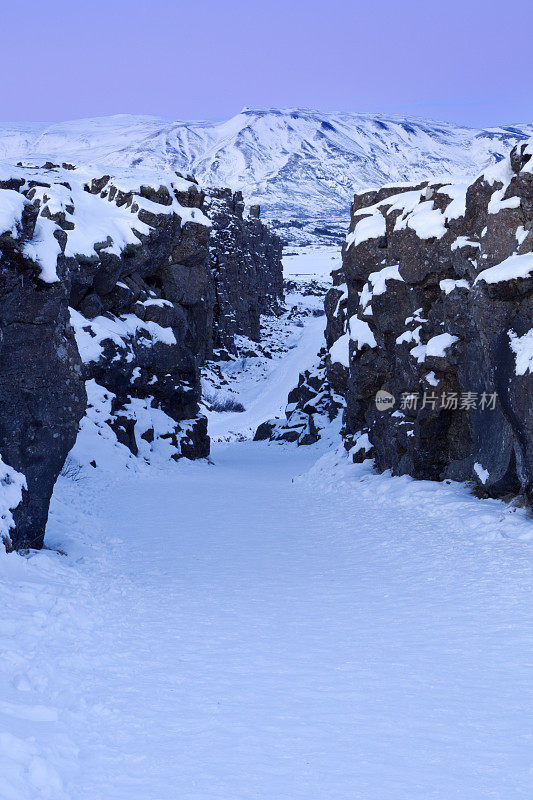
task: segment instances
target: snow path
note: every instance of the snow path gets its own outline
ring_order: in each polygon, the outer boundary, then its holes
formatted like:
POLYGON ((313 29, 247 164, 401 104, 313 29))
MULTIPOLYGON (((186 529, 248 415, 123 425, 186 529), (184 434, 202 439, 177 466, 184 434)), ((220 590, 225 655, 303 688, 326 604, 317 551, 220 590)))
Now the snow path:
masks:
MULTIPOLYGON (((285 295, 286 308, 302 311, 297 317, 290 314, 278 319, 263 317, 262 332, 262 343, 272 350, 273 356, 271 360, 244 359, 244 363, 228 365, 221 364, 222 372, 233 381, 231 397, 243 405, 245 412, 219 412, 207 410, 209 432, 213 441, 227 441, 233 438, 252 438, 259 424, 274 417, 283 417, 289 391, 297 385, 299 373, 317 363, 317 352, 324 346, 324 332, 326 320, 323 310, 323 298, 314 294, 301 293, 303 284, 310 283, 322 284, 324 295, 331 284, 330 271, 341 268, 341 247, 297 248, 283 258, 284 278, 297 283, 285 295), (316 315, 319 310, 322 316, 316 315)), ((218 394, 208 382, 204 387, 206 394, 218 394)), ((254 350, 254 342, 248 340, 250 349, 254 350)))
MULTIPOLYGON (((251 382, 250 387, 245 386, 240 396, 245 405, 245 412, 218 413, 208 411, 209 434, 215 440, 230 434, 247 434, 252 437, 259 424, 276 416, 284 417, 284 410, 287 404, 287 395, 292 388, 297 385, 300 371, 312 365, 324 340, 325 316, 309 318, 296 345, 282 360, 274 362, 272 371, 269 376, 267 386, 251 382)), ((246 376, 244 372, 241 379, 246 382, 246 376)))
MULTIPOLYGON (((324 800, 407 800, 529 797, 531 791, 528 684, 531 655, 530 576, 526 542, 504 537, 525 531, 525 521, 499 503, 473 499, 461 488, 372 475, 367 467, 344 464, 340 474, 327 453, 325 467, 292 482, 293 476, 308 472, 317 457, 317 449, 235 441, 214 447, 214 464, 177 465, 166 474, 121 475, 80 487, 63 480, 53 507, 49 541, 68 548, 69 559, 44 552, 23 563, 48 580, 42 609, 26 633, 31 665, 15 728, 13 711, 22 696, 1 673, 8 708, 0 707, 0 721, 21 739, 2 741, 9 765, 32 736, 41 749, 27 792, 18 773, 12 772, 13 793, 0 791, 1 798, 64 800, 324 800), (323 477, 338 474, 339 480, 331 487, 323 477)), ((20 676, 23 658, 10 659, 20 676)))
MULTIPOLYGON (((372 474, 369 464, 355 465, 325 440, 309 448, 252 441, 213 445, 213 463, 182 463, 149 468, 102 446, 97 469, 88 466, 78 480, 60 478, 52 504, 46 544, 68 552, 43 551, 26 558, 0 552, 0 800, 518 800, 532 797, 533 704, 531 696, 532 632, 530 543, 532 524, 524 510, 473 498, 462 485, 429 483, 372 474)), ((309 318, 295 348, 273 366, 263 393, 246 374, 247 412, 220 416, 220 430, 253 427, 283 407, 297 372, 312 362, 325 318, 309 318)))

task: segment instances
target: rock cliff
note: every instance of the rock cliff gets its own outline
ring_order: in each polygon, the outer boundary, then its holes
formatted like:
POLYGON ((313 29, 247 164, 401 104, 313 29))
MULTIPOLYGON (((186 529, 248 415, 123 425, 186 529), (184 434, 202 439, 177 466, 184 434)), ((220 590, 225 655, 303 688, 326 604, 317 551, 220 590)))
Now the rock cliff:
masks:
POLYGON ((23 476, 22 502, 13 509, 12 547, 41 547, 53 486, 77 434, 89 395, 89 409, 131 453, 150 461, 158 454, 175 459, 206 457, 210 451, 206 419, 199 411, 201 364, 222 346, 232 351, 235 332, 259 336, 259 315, 281 295, 282 279, 280 241, 261 224, 257 207, 245 218, 242 196, 214 189, 209 199, 194 181, 176 174, 159 176, 134 171, 117 176, 95 176, 86 168, 47 163, 44 167, 11 167, 0 176, 0 248, 2 269, 0 287, 1 368, 0 387, 0 455, 6 467, 23 476))
POLYGON ((388 188, 355 197, 352 209, 352 222, 343 252, 343 273, 336 280, 345 284, 331 290, 325 306, 328 314, 328 379, 345 393, 344 436, 356 455, 373 453, 378 469, 410 474, 417 478, 472 480, 488 495, 499 496, 522 491, 531 496, 533 481, 533 351, 532 342, 533 310, 533 143, 517 145, 506 159, 483 174, 470 186, 423 183, 410 187, 388 188))
MULTIPOLYGON (((355 461, 372 456, 378 469, 422 479, 473 481, 481 494, 498 497, 520 493, 532 497, 533 469, 533 140, 517 145, 508 156, 469 185, 422 182, 411 186, 389 187, 355 196, 349 233, 343 248, 343 268, 333 275, 334 285, 325 299, 327 353, 313 376, 301 376, 300 387, 313 386, 314 395, 345 398, 342 436, 355 461)), ((306 392, 295 389, 285 423, 259 431, 259 435, 310 441, 306 434, 311 427, 319 436, 316 411, 306 392), (288 432, 295 416, 305 437, 288 432)))
POLYGON ((259 206, 251 206, 248 218, 244 217, 244 200, 241 192, 231 193, 230 189, 209 189, 205 202, 205 210, 213 226, 209 244, 211 269, 213 273, 215 290, 214 323, 214 348, 235 352, 235 335, 244 335, 255 341, 260 340, 260 319, 262 314, 270 313, 277 310, 279 301, 283 294, 283 275, 280 267, 282 246, 280 239, 272 234, 266 225, 261 222, 259 206))

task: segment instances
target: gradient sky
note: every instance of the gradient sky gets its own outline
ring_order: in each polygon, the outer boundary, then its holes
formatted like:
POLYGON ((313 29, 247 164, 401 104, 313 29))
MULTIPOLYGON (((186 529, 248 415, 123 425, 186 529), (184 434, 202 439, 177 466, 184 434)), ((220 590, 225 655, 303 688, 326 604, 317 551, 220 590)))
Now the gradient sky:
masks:
POLYGON ((173 119, 220 119, 238 113, 242 107, 311 107, 326 110, 367 111, 425 116, 479 126, 533 121, 533 77, 532 58, 533 2, 527 0, 329 0, 78 0, 25 0, 21 3, 0 0, 1 120, 55 121, 120 113, 150 114, 173 119))

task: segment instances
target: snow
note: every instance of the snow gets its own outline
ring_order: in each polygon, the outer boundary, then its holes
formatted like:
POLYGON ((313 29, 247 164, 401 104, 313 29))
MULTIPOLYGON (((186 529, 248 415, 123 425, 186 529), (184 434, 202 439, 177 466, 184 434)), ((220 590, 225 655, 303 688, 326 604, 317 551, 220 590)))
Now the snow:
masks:
POLYGON ((438 378, 437 380, 434 370, 425 375, 425 381, 430 385, 434 387, 438 386, 439 382, 438 378))
POLYGON ((17 192, 13 190, 6 189, 2 191, 2 201, 0 204, 0 234, 10 232, 14 237, 17 233, 17 229, 21 222, 22 214, 24 207, 27 203, 26 199, 17 192))
POLYGON ((485 484, 490 476, 489 471, 482 467, 482 465, 476 462, 473 467, 476 474, 480 480, 483 485, 485 484))
POLYGON ((357 315, 353 315, 348 322, 348 328, 351 340, 355 342, 355 346, 360 351, 365 345, 371 348, 378 346, 374 336, 374 335, 368 323, 360 319, 357 315))
POLYGON ((446 223, 465 215, 467 184, 452 184, 437 188, 431 184, 424 190, 406 192, 407 197, 402 204, 401 195, 393 199, 394 201, 388 213, 401 207, 402 211, 395 224, 395 230, 400 230, 408 227, 414 230, 420 239, 442 238, 447 230, 446 223), (434 193, 444 194, 451 199, 443 212, 434 205, 434 193))
POLYGON ((368 434, 365 433, 358 436, 351 451, 352 453, 356 453, 362 450, 366 453, 370 451, 373 447, 372 443, 370 442, 368 434))
POLYGON ((290 253, 284 253, 283 258, 284 275, 285 279, 299 278, 304 279, 330 279, 331 272, 338 269, 342 266, 340 247, 305 247, 291 248, 290 253))
POLYGON ((27 488, 26 480, 24 476, 13 468, 4 462, 0 455, 0 557, 3 548, 1 544, 10 542, 10 531, 14 525, 13 517, 11 512, 21 503, 23 490, 27 488))
POLYGON ((133 169, 157 173, 177 170, 196 175, 203 186, 229 186, 243 191, 248 202, 261 204, 268 219, 347 219, 353 192, 390 183, 396 185, 428 179, 473 178, 488 165, 501 158, 514 143, 531 135, 531 124, 514 126, 512 131, 500 128, 485 131, 447 123, 392 115, 355 113, 326 113, 316 110, 291 108, 287 109, 248 109, 228 120, 211 122, 170 121, 154 117, 123 115, 34 126, 6 124, 0 125, 0 158, 42 164, 47 160, 94 164, 100 174, 133 169))
MULTIPOLYGON (((135 232, 147 235, 150 231, 149 226, 139 221, 136 215, 132 214, 130 207, 124 205, 119 207, 114 203, 105 201, 98 195, 94 195, 82 190, 75 193, 73 198, 75 205, 75 228, 68 233, 68 241, 65 254, 69 256, 82 255, 90 256, 95 254, 94 244, 109 241, 104 251, 118 256, 127 244, 139 245, 139 237, 135 232)), ((161 206, 161 213, 167 213, 167 207, 161 206)))
POLYGON ((144 338, 151 344, 161 342, 168 345, 172 345, 178 343, 171 327, 163 327, 157 323, 150 321, 143 321, 133 314, 125 314, 118 317, 112 316, 99 316, 90 320, 85 318, 81 313, 74 309, 70 309, 70 320, 74 329, 77 345, 83 362, 87 363, 99 360, 103 353, 105 341, 111 341, 121 349, 128 347, 128 340, 137 335, 141 343, 144 338))
MULTIPOLYGON (((320 442, 310 447, 250 441, 248 430, 261 414, 283 406, 295 372, 312 364, 325 320, 302 312, 297 321, 281 316, 276 341, 291 343, 266 372, 257 372, 254 358, 241 365, 238 382, 253 400, 241 429, 247 441, 214 442, 211 461, 147 464, 123 447, 104 423, 113 395, 89 380, 89 410, 69 459, 73 470, 59 479, 53 496, 45 550, 22 555, 0 552, 0 797, 4 800, 323 800, 451 800, 504 800, 530 796, 529 653, 531 643, 530 558, 532 527, 525 508, 474 497, 465 486, 449 481, 438 483, 374 473, 370 460, 356 465, 338 444, 339 418, 320 442)), ((1 516, 5 522, 19 499, 24 478, 5 466, 10 496, 1 516)), ((234 431, 230 413, 217 418, 221 433, 234 431)), ((298 300, 312 309, 313 296, 298 300)), ((357 441, 366 450, 365 433, 357 441)))
POLYGON ((460 249, 464 247, 469 247, 480 248, 479 242, 472 241, 469 237, 465 236, 459 236, 451 245, 451 251, 456 251, 454 250, 460 249))
POLYGON ((421 315, 423 311, 422 307, 415 309, 412 315, 407 317, 405 320, 405 324, 409 324, 413 322, 423 323, 427 322, 427 319, 423 318, 421 315))
POLYGON ((353 231, 347 235, 346 240, 347 247, 356 247, 360 244, 368 240, 378 238, 384 236, 386 232, 386 226, 385 219, 381 213, 375 213, 357 222, 353 231))
POLYGON ((470 289, 470 285, 467 280, 463 279, 444 279, 439 282, 440 289, 445 292, 446 296, 454 290, 458 288, 463 288, 470 289))
POLYGON ((213 463, 167 465, 163 471, 84 467, 81 482, 61 478, 54 497, 47 541, 68 555, 45 550, 26 559, 14 554, 0 558, 3 651, 0 673, 3 701, 0 764, 3 797, 19 800, 147 800, 216 800, 283 797, 308 800, 391 797, 402 800, 528 796, 530 746, 527 723, 527 630, 531 623, 527 539, 531 526, 524 513, 494 500, 477 500, 458 484, 437 484, 373 474, 370 464, 352 465, 347 456, 325 444, 306 448, 247 442, 214 445, 213 463))
POLYGON ((454 342, 458 341, 458 337, 447 333, 443 333, 430 338, 426 346, 426 357, 439 357, 443 358, 446 357, 446 351, 454 342))
POLYGON ((393 280, 405 282, 399 272, 399 265, 392 265, 383 268, 380 270, 369 274, 368 279, 363 288, 360 295, 360 304, 363 315, 372 315, 373 312, 370 304, 374 296, 379 296, 385 293, 387 289, 387 281, 393 280))
POLYGON ((451 202, 445 209, 444 214, 447 221, 460 218, 464 216, 466 212, 466 198, 469 185, 468 183, 463 183, 461 184, 452 184, 441 187, 438 189, 439 194, 446 194, 451 198, 451 202))
MULTIPOLYGON (((26 256, 36 262, 40 265, 40 278, 46 283, 53 283, 59 280, 57 273, 57 259, 62 250, 54 234, 59 228, 54 222, 46 218, 39 216, 36 223, 32 240, 24 244, 23 251, 26 256)), ((0 195, 0 203, 4 201, 0 195)))
POLYGON ((409 330, 396 339, 397 343, 406 342, 413 340, 419 342, 416 346, 410 350, 410 355, 417 360, 418 363, 423 363, 427 357, 434 357, 445 358, 447 349, 459 338, 448 333, 439 334, 429 339, 428 344, 420 344, 419 327, 413 333, 411 339, 408 338, 409 330))
POLYGON ((375 296, 384 294, 387 288, 387 281, 394 280, 404 282, 404 280, 399 271, 399 265, 393 265, 384 268, 376 272, 370 273, 368 277, 368 281, 372 286, 372 295, 375 296))
POLYGON ((151 298, 142 302, 141 305, 147 306, 169 307, 173 307, 173 304, 169 301, 165 299, 155 298, 151 298))
POLYGON ((412 213, 418 206, 424 193, 420 190, 410 189, 390 197, 382 202, 380 206, 386 208, 386 213, 389 213, 400 210, 401 214, 398 219, 394 229, 399 229, 405 227, 405 221, 408 215, 412 213))
POLYGON ((325 318, 323 314, 323 299, 330 285, 329 272, 340 265, 340 248, 321 248, 299 248, 289 256, 284 257, 285 278, 296 284, 296 288, 285 294, 285 312, 280 316, 263 316, 261 322, 261 341, 272 358, 265 357, 255 343, 243 337, 237 337, 237 344, 258 354, 258 358, 242 357, 217 365, 226 384, 221 384, 209 364, 203 371, 203 395, 215 395, 217 399, 237 401, 243 405, 245 412, 220 412, 206 409, 210 437, 218 442, 253 436, 258 426, 266 420, 284 415, 289 391, 297 384, 300 371, 313 365, 324 342, 325 318))
POLYGON ((482 282, 489 284, 493 284, 506 281, 529 277, 533 271, 533 254, 532 252, 521 255, 512 255, 499 264, 482 271, 477 276, 475 280, 475 284, 482 282))
POLYGON ((492 196, 488 205, 488 214, 496 214, 505 209, 515 209, 520 207, 520 197, 514 196, 503 200, 503 196, 506 192, 507 186, 504 186, 501 190, 497 190, 492 196))
POLYGON ((332 363, 338 363, 347 368, 349 368, 349 351, 350 333, 346 332, 333 343, 329 350, 330 359, 332 363))
MULTIPOLYGON (((25 243, 23 249, 26 256, 40 265, 40 278, 47 283, 58 281, 56 269, 57 257, 61 251, 59 244, 53 235, 58 228, 51 220, 39 217, 35 227, 35 231, 32 241, 25 243)), ((0 234, 9 232, 15 237, 21 224, 23 208, 28 204, 28 200, 18 192, 8 189, 0 189, 0 234)))
POLYGON ((418 363, 423 363, 425 359, 427 349, 426 345, 419 344, 410 350, 410 355, 417 360, 418 363))
POLYGON ((527 237, 528 233, 528 231, 523 227, 525 226, 518 226, 517 230, 516 231, 516 239, 519 246, 524 242, 527 237))
POLYGON ((484 171, 483 176, 484 180, 490 185, 494 185, 496 183, 501 183, 504 187, 508 186, 514 174, 511 166, 509 152, 507 151, 504 158, 491 165, 484 171))
POLYGON ((527 373, 533 373, 533 328, 522 336, 518 336, 513 330, 509 331, 510 344, 511 348, 515 355, 516 365, 516 375, 524 375, 527 373))
POLYGON ((421 324, 413 330, 406 330, 396 338, 396 344, 409 343, 413 341, 420 345, 420 338, 421 324))
POLYGON ((441 210, 434 208, 433 200, 420 202, 413 211, 406 216, 399 217, 394 229, 397 230, 408 227, 414 230, 418 237, 422 239, 441 238, 446 232, 446 228, 444 224, 446 218, 441 210))
POLYGON ((306 326, 295 334, 295 345, 284 358, 274 360, 270 367, 267 383, 258 382, 252 377, 243 380, 243 385, 238 395, 247 410, 243 413, 208 413, 209 429, 210 435, 216 439, 223 439, 230 435, 240 434, 253 435, 261 422, 282 415, 286 405, 288 392, 297 384, 299 372, 307 366, 311 366, 323 341, 325 322, 324 317, 311 318, 306 326))
MULTIPOLYGON (((101 194, 96 194, 86 191, 86 187, 98 174, 85 164, 74 171, 61 168, 49 169, 25 167, 5 163, 0 165, 0 174, 28 182, 22 188, 28 189, 32 181, 43 181, 46 185, 31 186, 29 198, 40 206, 41 212, 37 219, 34 235, 23 247, 24 254, 40 266, 40 278, 48 284, 58 281, 57 258, 61 250, 56 234, 66 235, 65 256, 95 257, 97 250, 119 256, 127 245, 138 245, 142 235, 148 235, 153 228, 137 216, 140 211, 148 211, 154 215, 167 215, 173 213, 181 219, 182 225, 191 222, 208 227, 212 225, 201 210, 182 206, 175 197, 174 189, 188 189, 193 184, 168 172, 148 172, 141 170, 127 170, 109 180, 101 194), (111 188, 124 192, 140 191, 143 186, 165 188, 171 201, 168 205, 159 204, 135 194, 134 200, 120 205, 109 199, 111 188), (59 226, 43 213, 46 208, 50 214, 62 213, 70 225, 64 233, 59 226)), ((0 228, 16 233, 24 206, 28 202, 23 195, 11 190, 0 190, 0 228)))

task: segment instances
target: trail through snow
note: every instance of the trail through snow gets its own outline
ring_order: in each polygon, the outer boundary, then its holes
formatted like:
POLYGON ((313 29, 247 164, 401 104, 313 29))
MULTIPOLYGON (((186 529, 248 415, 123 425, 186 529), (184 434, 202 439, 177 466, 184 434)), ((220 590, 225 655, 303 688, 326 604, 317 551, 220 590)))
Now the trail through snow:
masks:
POLYGON ((370 464, 352 465, 330 439, 308 448, 252 441, 214 444, 212 461, 136 469, 90 468, 78 480, 60 479, 53 501, 47 543, 68 552, 41 551, 26 558, 13 554, 0 557, 0 800, 484 800, 531 798, 531 622, 530 520, 524 510, 474 498, 463 485, 420 482, 373 473, 370 464))
POLYGON ((3 704, 0 708, 4 753, 2 798, 57 798, 119 800, 323 799, 529 798, 531 741, 528 735, 531 598, 526 543, 516 537, 525 531, 525 521, 498 502, 480 502, 455 485, 443 486, 373 475, 368 467, 350 466, 332 450, 313 468, 317 450, 248 442, 216 445, 213 464, 179 465, 164 475, 107 476, 105 483, 80 488, 63 480, 54 504, 49 542, 68 548, 69 558, 45 552, 24 561, 16 585, 20 597, 4 618, 3 704))
MULTIPOLYGON (((284 416, 283 412, 287 403, 287 394, 298 382, 299 372, 305 367, 313 364, 324 337, 325 316, 310 318, 299 336, 298 342, 279 363, 275 363, 268 379, 262 383, 253 382, 240 393, 245 403, 245 412, 213 413, 208 414, 210 436, 215 440, 228 434, 247 434, 252 436, 260 423, 276 416, 284 416)), ((247 375, 242 375, 243 384, 247 375)))

